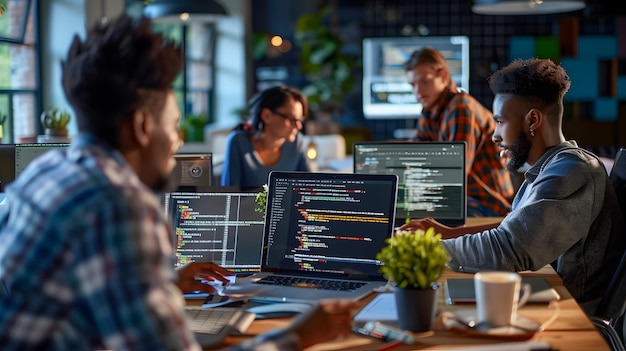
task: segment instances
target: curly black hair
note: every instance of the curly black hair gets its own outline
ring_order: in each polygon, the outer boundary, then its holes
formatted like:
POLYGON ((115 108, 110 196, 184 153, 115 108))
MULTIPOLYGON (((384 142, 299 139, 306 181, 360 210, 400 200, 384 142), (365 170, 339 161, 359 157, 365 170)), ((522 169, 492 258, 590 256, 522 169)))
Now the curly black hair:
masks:
POLYGON ((84 42, 76 34, 65 58, 62 62, 62 84, 65 94, 75 113, 80 131, 92 133, 114 147, 119 147, 119 132, 123 121, 131 116, 140 107, 148 108, 154 115, 158 116, 165 103, 165 98, 182 66, 183 58, 181 49, 168 41, 161 35, 153 32, 149 18, 134 19, 124 14, 103 24, 96 24, 89 32, 84 42))
POLYGON ((510 94, 527 98, 539 107, 555 113, 559 116, 562 114, 563 106, 562 99, 570 87, 571 82, 569 77, 561 66, 557 65, 549 59, 530 58, 532 59, 518 59, 491 75, 488 80, 490 87, 494 94, 510 94))

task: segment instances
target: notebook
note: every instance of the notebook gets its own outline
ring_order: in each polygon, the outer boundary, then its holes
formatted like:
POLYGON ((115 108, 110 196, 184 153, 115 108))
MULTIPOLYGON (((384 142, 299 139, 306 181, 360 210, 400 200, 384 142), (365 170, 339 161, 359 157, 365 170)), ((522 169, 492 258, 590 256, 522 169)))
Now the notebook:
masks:
POLYGON ((264 213, 255 211, 257 206, 255 200, 257 194, 262 188, 248 188, 211 186, 203 187, 204 191, 192 192, 175 192, 165 193, 163 197, 163 206, 173 228, 177 267, 192 261, 210 261, 237 273, 250 273, 259 272, 260 268, 264 223, 264 213))
MULTIPOLYGON (((447 279, 445 284, 446 298, 446 302, 449 304, 473 304, 476 302, 475 297, 474 282, 474 278, 457 278, 455 279, 447 279)), ((560 296, 549 284, 544 278, 534 277, 522 277, 522 284, 530 284, 531 288, 531 294, 526 302, 531 303, 547 303, 554 300, 559 300, 560 296)))
POLYGON ((386 283, 378 268, 383 264, 374 257, 386 245, 385 240, 391 236, 393 231, 397 185, 397 176, 387 174, 381 175, 334 173, 270 172, 268 183, 268 198, 261 272, 251 277, 254 284, 263 284, 263 289, 251 299, 266 301, 307 302, 330 298, 342 298, 356 300, 366 295, 375 288, 386 283))
POLYGON ((250 313, 238 308, 215 308, 205 309, 198 307, 186 307, 185 312, 189 326, 199 344, 203 347, 215 346, 221 344, 226 337, 231 334, 243 334, 255 318, 254 313, 250 313))
POLYGON ((404 224, 407 219, 418 219, 428 217, 432 217, 444 224, 451 226, 465 225, 466 215, 466 145, 465 141, 441 142, 424 142, 388 141, 386 142, 361 142, 353 144, 353 155, 354 173, 377 174, 396 174, 399 180, 396 213, 396 227, 404 224))

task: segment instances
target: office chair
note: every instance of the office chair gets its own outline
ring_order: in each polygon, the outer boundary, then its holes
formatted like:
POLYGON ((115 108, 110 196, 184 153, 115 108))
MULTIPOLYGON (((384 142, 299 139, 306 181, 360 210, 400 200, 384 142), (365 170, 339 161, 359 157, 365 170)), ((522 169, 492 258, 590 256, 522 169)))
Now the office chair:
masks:
MULTIPOLYGON (((594 315, 589 318, 602 334, 613 351, 626 351, 624 344, 626 337, 624 334, 624 316, 626 309, 626 252, 624 252, 621 260, 601 301, 594 315)), ((626 221, 626 149, 621 147, 616 156, 615 161, 610 174, 610 179, 616 192, 623 217, 626 221)))

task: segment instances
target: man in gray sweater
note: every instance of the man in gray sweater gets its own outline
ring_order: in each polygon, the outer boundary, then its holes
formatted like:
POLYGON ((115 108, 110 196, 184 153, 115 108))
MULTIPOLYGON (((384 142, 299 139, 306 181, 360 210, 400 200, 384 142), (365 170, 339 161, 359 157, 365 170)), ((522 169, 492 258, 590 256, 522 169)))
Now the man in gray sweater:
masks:
POLYGON ((450 228, 428 219, 414 221, 404 226, 423 228, 434 227, 445 237, 443 242, 451 257, 449 267, 457 271, 474 272, 484 270, 522 271, 539 269, 550 263, 563 280, 564 284, 572 295, 588 313, 592 313, 606 288, 626 247, 626 234, 615 192, 609 180, 602 162, 594 155, 578 147, 575 141, 566 141, 562 132, 563 98, 570 86, 570 80, 563 68, 546 59, 515 60, 489 78, 490 87, 495 94, 493 113, 497 126, 492 139, 501 149, 500 153, 510 171, 516 171, 526 162, 531 166, 524 174, 525 179, 512 203, 511 211, 498 226, 450 228))

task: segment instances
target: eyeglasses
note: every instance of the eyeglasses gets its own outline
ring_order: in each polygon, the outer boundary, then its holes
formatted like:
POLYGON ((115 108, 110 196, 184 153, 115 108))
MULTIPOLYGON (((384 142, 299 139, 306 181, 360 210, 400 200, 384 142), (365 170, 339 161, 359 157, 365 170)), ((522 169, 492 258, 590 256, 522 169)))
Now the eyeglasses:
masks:
POLYGON ((295 125, 299 122, 301 124, 303 124, 305 119, 303 118, 296 118, 292 116, 286 115, 276 111, 270 111, 274 114, 279 116, 290 121, 293 125, 295 125))

